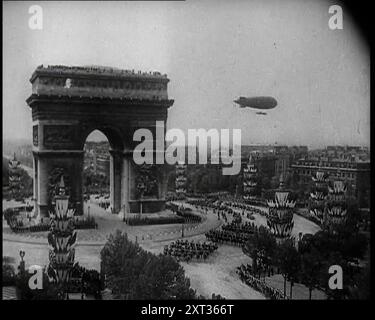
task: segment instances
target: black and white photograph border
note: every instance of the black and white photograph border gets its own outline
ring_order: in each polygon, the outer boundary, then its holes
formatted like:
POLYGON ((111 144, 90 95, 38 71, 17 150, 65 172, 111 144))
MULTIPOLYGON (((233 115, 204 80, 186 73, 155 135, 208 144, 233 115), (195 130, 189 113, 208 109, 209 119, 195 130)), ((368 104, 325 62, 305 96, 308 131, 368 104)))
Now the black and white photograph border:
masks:
POLYGON ((3 147, 2 300, 111 300, 144 301, 135 306, 132 314, 138 317, 223 316, 230 318, 238 314, 240 301, 270 303, 265 300, 288 300, 280 303, 370 299, 371 222, 370 63, 369 14, 361 3, 357 8, 345 1, 309 0, 261 1, 188 0, 180 1, 3 1, 3 147))

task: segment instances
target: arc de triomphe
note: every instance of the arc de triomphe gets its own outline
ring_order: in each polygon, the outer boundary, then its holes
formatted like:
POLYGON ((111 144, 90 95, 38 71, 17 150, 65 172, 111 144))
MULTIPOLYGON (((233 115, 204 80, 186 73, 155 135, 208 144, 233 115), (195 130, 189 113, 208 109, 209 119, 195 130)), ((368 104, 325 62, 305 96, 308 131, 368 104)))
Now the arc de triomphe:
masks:
POLYGON ((63 174, 70 194, 70 201, 74 204, 78 214, 82 214, 83 210, 82 178, 83 170, 84 144, 89 134, 95 130, 101 131, 108 139, 110 146, 110 196, 112 209, 116 214, 125 207, 127 212, 139 212, 139 192, 137 188, 138 178, 142 175, 151 176, 157 186, 142 198, 144 212, 160 211, 164 206, 166 188, 166 180, 162 166, 152 165, 140 168, 133 161, 132 152, 138 142, 133 142, 133 133, 139 128, 148 128, 155 135, 157 121, 163 121, 165 127, 168 109, 175 101, 168 99, 167 86, 169 79, 158 72, 144 73, 105 67, 93 67, 39 66, 34 72, 30 80, 32 84, 32 95, 26 100, 32 110, 33 132, 34 179, 34 197, 36 202, 35 211, 42 216, 46 216, 51 205, 57 182, 63 174))

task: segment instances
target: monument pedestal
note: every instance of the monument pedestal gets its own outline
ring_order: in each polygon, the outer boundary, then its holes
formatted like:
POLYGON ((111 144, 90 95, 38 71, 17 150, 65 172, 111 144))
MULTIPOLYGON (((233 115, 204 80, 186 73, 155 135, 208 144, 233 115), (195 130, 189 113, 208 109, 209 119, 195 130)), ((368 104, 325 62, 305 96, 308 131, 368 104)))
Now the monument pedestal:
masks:
POLYGON ((54 189, 63 175, 68 186, 67 190, 71 203, 73 203, 77 215, 83 215, 82 182, 83 160, 84 150, 41 150, 39 151, 33 151, 34 157, 37 164, 38 176, 35 193, 36 201, 35 212, 41 217, 48 217, 52 199, 55 191, 54 189))
POLYGON ((130 200, 129 203, 130 210, 128 211, 131 213, 138 213, 140 212, 141 202, 142 204, 142 213, 154 213, 162 211, 165 209, 165 199, 143 199, 141 200, 130 200))

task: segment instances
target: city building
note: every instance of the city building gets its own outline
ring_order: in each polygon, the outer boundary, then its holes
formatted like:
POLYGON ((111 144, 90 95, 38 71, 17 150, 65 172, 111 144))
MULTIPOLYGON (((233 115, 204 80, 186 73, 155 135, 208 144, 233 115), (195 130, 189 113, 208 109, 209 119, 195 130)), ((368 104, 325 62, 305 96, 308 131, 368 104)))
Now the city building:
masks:
POLYGON ((242 153, 242 157, 241 161, 242 165, 242 172, 247 167, 250 156, 252 159, 253 163, 258 170, 259 176, 266 177, 271 179, 275 176, 276 168, 276 161, 277 159, 273 152, 265 151, 267 152, 262 152, 254 150, 254 151, 242 153))
POLYGON ((348 194, 356 198, 360 207, 369 207, 370 195, 370 162, 355 161, 354 159, 349 160, 331 159, 327 157, 322 157, 320 158, 311 158, 296 160, 291 166, 291 168, 293 175, 303 182, 310 183, 311 181, 311 176, 316 175, 317 171, 320 171, 326 173, 330 182, 341 180, 345 182, 348 189, 348 194))
POLYGON ((291 155, 289 154, 278 154, 280 155, 276 155, 275 162, 275 176, 278 178, 282 175, 286 176, 289 172, 291 160, 291 155))
POLYGON ((257 146, 242 146, 242 158, 243 168, 245 168, 250 154, 254 157, 255 164, 259 172, 260 176, 279 180, 281 175, 287 176, 290 172, 290 166, 294 160, 306 158, 308 154, 308 146, 292 146, 278 145, 274 146, 264 145, 259 145, 257 146))

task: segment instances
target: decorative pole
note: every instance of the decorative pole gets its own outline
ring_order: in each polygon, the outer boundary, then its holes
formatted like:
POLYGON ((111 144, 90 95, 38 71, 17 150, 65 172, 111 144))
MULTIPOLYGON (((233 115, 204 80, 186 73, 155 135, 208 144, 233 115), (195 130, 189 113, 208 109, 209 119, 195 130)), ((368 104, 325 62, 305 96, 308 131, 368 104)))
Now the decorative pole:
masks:
POLYGON ((250 153, 249 160, 246 166, 243 170, 243 199, 246 201, 256 200, 256 190, 257 186, 258 170, 255 165, 255 162, 253 157, 250 153))
POLYGON ((329 187, 329 192, 327 198, 327 202, 325 210, 326 212, 326 217, 325 224, 330 231, 332 228, 345 222, 347 215, 346 192, 346 188, 343 181, 334 181, 333 188, 329 187))
POLYGON ((8 167, 8 174, 9 186, 12 194, 15 198, 17 191, 21 189, 21 185, 20 166, 20 162, 17 160, 15 152, 12 160, 9 160, 8 167))
POLYGON ((19 271, 21 275, 24 275, 25 273, 25 260, 24 262, 25 251, 21 250, 20 250, 19 254, 21 258, 20 264, 19 267, 19 271))
POLYGON ((51 222, 50 231, 48 235, 48 242, 50 246, 49 257, 50 262, 48 268, 48 275, 53 278, 58 287, 59 295, 62 299, 68 299, 67 292, 70 277, 70 273, 74 263, 76 239, 77 235, 76 231, 74 231, 74 220, 73 222, 74 209, 68 209, 69 201, 69 196, 65 194, 66 191, 63 176, 61 176, 61 180, 58 187, 58 195, 54 196, 55 202, 55 213, 50 212, 51 222))
POLYGON ((278 243, 290 238, 294 223, 293 218, 296 201, 288 201, 289 191, 286 190, 284 184, 284 177, 281 173, 280 180, 280 185, 278 189, 275 194, 275 200, 271 200, 267 202, 269 209, 267 216, 267 225, 276 238, 278 243))
POLYGON ((140 190, 141 188, 140 201, 140 207, 139 218, 141 218, 143 211, 143 206, 142 208, 143 203, 142 203, 145 187, 145 186, 143 183, 141 187, 140 190))
POLYGON ((186 173, 187 169, 186 165, 182 162, 179 162, 176 166, 176 178, 175 182, 176 192, 179 199, 184 199, 186 196, 186 180, 187 182, 186 173))
POLYGON ((310 193, 309 210, 311 215, 315 217, 319 222, 322 226, 324 219, 324 210, 326 202, 326 199, 328 191, 327 183, 328 179, 328 175, 321 171, 317 171, 315 177, 313 176, 312 178, 315 184, 313 192, 310 193))

